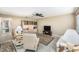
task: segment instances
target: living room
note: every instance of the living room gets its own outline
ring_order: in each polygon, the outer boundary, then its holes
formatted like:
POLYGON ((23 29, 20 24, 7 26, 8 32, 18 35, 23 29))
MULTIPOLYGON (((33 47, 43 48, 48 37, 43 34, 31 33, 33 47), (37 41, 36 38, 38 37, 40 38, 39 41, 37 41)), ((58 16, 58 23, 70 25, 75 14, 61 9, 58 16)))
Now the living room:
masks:
MULTIPOLYGON (((68 41, 67 45, 64 45, 67 47, 59 46, 59 49, 58 47, 59 42, 62 36, 66 33, 71 33, 70 35, 72 36, 72 32, 74 32, 74 31, 78 33, 78 26, 79 28, 78 22, 75 21, 78 21, 76 17, 77 16, 79 12, 79 8, 71 7, 72 8, 68 7, 0 7, 0 44, 1 42, 0 47, 1 45, 0 50, 0 52, 57 52, 57 49, 58 49, 60 50, 58 52, 63 51, 61 52, 65 51, 65 48, 67 48, 66 50, 71 52, 72 48, 71 50, 70 47, 75 48, 73 49, 79 51, 79 47, 78 44, 72 44, 71 42, 71 44, 68 42, 72 41, 76 42, 73 40, 68 41), (76 46, 76 47, 73 46, 77 45, 76 46), (67 31, 71 31, 69 32, 67 31), (67 46, 68 44, 68 48, 67 46)), ((61 41, 60 44, 62 44, 61 41)), ((73 38, 76 39, 78 38, 73 38)), ((73 35, 75 35, 74 33, 73 35)))

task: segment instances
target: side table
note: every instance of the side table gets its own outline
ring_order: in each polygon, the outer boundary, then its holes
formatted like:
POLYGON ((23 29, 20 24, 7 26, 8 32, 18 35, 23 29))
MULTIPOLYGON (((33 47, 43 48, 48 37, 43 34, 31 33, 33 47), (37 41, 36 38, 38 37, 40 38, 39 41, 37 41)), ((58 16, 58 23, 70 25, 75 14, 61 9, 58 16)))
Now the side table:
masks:
POLYGON ((25 52, 25 50, 23 46, 23 44, 19 44, 15 42, 17 41, 13 40, 12 41, 15 47, 17 53, 18 52, 25 52))

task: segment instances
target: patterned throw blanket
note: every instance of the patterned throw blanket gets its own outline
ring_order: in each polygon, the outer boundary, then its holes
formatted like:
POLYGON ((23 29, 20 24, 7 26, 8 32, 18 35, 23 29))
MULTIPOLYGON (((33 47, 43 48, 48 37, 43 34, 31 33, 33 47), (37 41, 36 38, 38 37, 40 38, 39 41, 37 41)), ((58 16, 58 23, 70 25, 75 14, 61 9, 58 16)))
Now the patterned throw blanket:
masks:
POLYGON ((15 52, 16 50, 12 41, 8 41, 10 42, 6 42, 0 43, 0 52, 15 52))

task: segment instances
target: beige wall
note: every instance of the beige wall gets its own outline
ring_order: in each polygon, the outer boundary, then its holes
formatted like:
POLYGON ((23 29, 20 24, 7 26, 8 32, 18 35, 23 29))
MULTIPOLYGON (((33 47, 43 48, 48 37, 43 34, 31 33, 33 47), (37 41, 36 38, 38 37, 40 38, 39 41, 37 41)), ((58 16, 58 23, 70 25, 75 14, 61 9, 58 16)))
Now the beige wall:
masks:
POLYGON ((65 31, 70 28, 75 28, 75 22, 74 15, 72 14, 67 14, 65 15, 64 15, 52 17, 47 18, 38 20, 38 32, 41 33, 42 33, 43 29, 43 26, 46 25, 50 25, 52 30, 53 34, 60 34, 60 35, 64 34, 65 31))
MULTIPOLYGON (((38 32, 41 33, 42 33, 43 29, 43 26, 46 25, 50 25, 52 30, 53 34, 63 34, 66 30, 66 29, 70 28, 74 28, 75 27, 75 23, 73 22, 75 22, 74 15, 72 14, 68 14, 66 15, 58 16, 45 18, 43 19, 38 20, 38 32)), ((17 17, 10 17, 11 19, 12 28, 16 28, 16 26, 21 25, 21 20, 34 20, 34 19, 30 19, 17 17)), ((0 14, 0 17, 5 17, 3 16, 5 15, 1 16, 0 14)), ((7 17, 7 16, 6 15, 6 17, 7 17)), ((1 20, 1 19, 0 18, 0 20, 1 20)), ((36 21, 37 20, 35 20, 35 21, 36 21)))
POLYGON ((15 28, 20 25, 21 25, 21 21, 24 20, 32 21, 30 20, 35 21, 37 20, 26 18, 14 18, 16 17, 12 18, 12 24, 13 28, 15 28))
POLYGON ((21 25, 21 20, 27 20, 32 21, 30 20, 35 21, 37 21, 35 19, 22 17, 15 16, 7 15, 0 14, 0 21, 4 18, 10 18, 11 19, 10 24, 11 22, 11 28, 15 28, 20 25, 21 25))
POLYGON ((16 28, 17 26, 21 25, 21 19, 19 18, 12 18, 12 28, 16 28))

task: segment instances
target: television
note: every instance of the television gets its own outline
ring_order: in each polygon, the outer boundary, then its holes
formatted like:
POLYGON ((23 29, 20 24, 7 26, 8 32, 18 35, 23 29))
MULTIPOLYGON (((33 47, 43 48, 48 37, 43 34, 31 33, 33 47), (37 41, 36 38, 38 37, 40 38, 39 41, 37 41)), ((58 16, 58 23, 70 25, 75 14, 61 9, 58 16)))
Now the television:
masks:
POLYGON ((50 31, 51 30, 51 26, 44 26, 44 31, 50 31))

